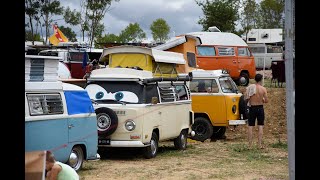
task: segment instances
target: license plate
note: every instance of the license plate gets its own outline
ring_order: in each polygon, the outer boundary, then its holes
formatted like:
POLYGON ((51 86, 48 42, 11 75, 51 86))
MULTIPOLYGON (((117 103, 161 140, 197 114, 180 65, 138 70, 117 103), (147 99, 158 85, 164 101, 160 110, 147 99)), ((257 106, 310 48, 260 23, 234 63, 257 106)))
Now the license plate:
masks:
POLYGON ((98 144, 101 145, 110 145, 110 139, 98 139, 98 144))

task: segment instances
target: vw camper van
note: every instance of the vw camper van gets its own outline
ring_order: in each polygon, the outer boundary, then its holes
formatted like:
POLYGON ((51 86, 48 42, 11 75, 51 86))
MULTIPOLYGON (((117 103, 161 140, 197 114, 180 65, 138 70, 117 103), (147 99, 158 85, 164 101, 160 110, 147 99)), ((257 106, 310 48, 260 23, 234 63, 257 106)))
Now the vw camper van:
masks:
POLYGON ((78 86, 58 81, 58 63, 60 58, 56 57, 44 56, 26 55, 25 58, 25 152, 40 151, 51 150, 57 160, 70 165, 74 170, 79 170, 82 166, 84 160, 96 160, 100 158, 97 153, 98 143, 98 135, 96 127, 96 115, 91 101, 87 92, 82 88, 78 86))

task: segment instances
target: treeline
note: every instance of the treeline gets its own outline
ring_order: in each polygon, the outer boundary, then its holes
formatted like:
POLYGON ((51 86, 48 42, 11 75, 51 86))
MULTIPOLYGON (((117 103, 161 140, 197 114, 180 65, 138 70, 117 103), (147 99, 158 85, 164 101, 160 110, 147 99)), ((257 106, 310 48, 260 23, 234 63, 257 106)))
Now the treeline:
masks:
MULTIPOLYGON (((86 35, 91 46, 100 42, 114 42, 118 43, 139 42, 146 38, 146 33, 143 31, 138 23, 131 23, 117 35, 115 34, 105 33, 105 26, 102 21, 105 15, 110 9, 112 3, 118 2, 121 0, 79 0, 80 6, 79 10, 71 10, 70 7, 62 7, 59 0, 25 0, 26 28, 25 40, 36 41, 42 41, 47 42, 50 35, 49 30, 56 21, 63 20, 72 27, 79 26, 83 42, 86 35), (53 19, 60 16, 62 19, 53 19), (44 28, 46 34, 42 34, 44 28), (40 38, 45 36, 45 39, 40 38)), ((259 4, 254 0, 194 0, 202 9, 204 16, 199 19, 198 23, 202 25, 204 32, 211 26, 217 26, 222 32, 232 32, 241 35, 248 32, 252 28, 284 28, 284 0, 262 0, 259 4), (241 30, 235 30, 239 22, 241 26, 241 30)), ((169 39, 170 28, 165 19, 159 18, 151 23, 150 28, 154 42, 162 43, 169 39)), ((78 41, 76 37, 76 33, 69 27, 59 26, 59 28, 66 36, 72 42, 78 41)))

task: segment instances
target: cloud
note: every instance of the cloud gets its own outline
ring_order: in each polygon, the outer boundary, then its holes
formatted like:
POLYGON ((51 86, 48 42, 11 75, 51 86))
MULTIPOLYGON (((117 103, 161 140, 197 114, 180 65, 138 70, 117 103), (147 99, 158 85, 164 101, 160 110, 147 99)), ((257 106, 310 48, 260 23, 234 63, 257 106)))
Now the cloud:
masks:
MULTIPOLYGON (((103 20, 105 27, 105 33, 112 33, 117 35, 131 23, 138 23, 142 29, 146 32, 148 39, 152 38, 150 27, 151 23, 157 19, 162 18, 166 20, 171 29, 169 36, 172 36, 189 32, 197 31, 201 31, 202 27, 197 23, 200 17, 204 15, 200 7, 196 4, 195 0, 159 0, 155 1, 145 0, 121 0, 118 2, 112 2, 110 10, 106 14, 103 20)), ((61 4, 65 7, 69 6, 72 10, 75 9, 80 9, 80 5, 79 0, 60 0, 61 4)), ((79 32, 79 27, 73 27, 75 32, 79 32)), ((57 22, 63 26, 64 22, 57 22)))

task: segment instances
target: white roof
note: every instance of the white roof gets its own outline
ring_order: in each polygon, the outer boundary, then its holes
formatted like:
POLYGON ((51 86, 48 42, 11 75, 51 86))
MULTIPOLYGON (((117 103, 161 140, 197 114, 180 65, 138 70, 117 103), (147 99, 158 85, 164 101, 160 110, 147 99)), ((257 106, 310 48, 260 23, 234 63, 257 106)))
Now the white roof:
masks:
POLYGON ((122 46, 116 46, 104 49, 100 59, 105 56, 109 54, 126 53, 138 53, 147 54, 153 57, 156 62, 174 63, 177 64, 184 64, 186 63, 184 57, 182 53, 178 53, 174 52, 164 51, 151 48, 144 47, 138 46, 133 46, 126 45, 122 46))
POLYGON ((63 90, 76 91, 83 91, 85 90, 81 87, 73 84, 66 83, 62 83, 63 90))
POLYGON ((196 37, 197 36, 187 35, 182 35, 184 36, 176 37, 175 37, 171 39, 165 43, 155 47, 153 47, 153 49, 164 50, 166 50, 177 46, 186 42, 187 42, 187 38, 192 38, 196 40, 196 45, 200 45, 201 43, 201 42, 200 38, 196 37))
POLYGON ((192 35, 200 38, 202 43, 202 45, 213 45, 232 46, 248 46, 242 38, 237 35, 232 33, 222 32, 193 32, 189 33, 186 33, 186 35, 192 35))
POLYGON ((210 70, 196 69, 198 70, 193 70, 191 71, 192 73, 193 78, 212 78, 224 76, 229 76, 229 74, 228 73, 224 73, 223 70, 219 69, 220 70, 210 70))
POLYGON ((45 91, 52 90, 60 90, 64 89, 62 87, 62 83, 61 81, 58 81, 54 82, 25 82, 25 91, 43 91, 47 90, 45 91))
POLYGON ((89 82, 91 80, 97 80, 114 79, 130 81, 131 80, 137 81, 142 79, 151 78, 153 77, 151 71, 139 70, 132 69, 128 68, 103 68, 101 69, 97 69, 92 71, 90 77, 88 78, 89 82))
POLYGON ((62 57, 50 56, 46 56, 32 55, 25 55, 25 60, 31 60, 31 58, 34 59, 38 59, 53 60, 58 60, 62 59, 62 57))

